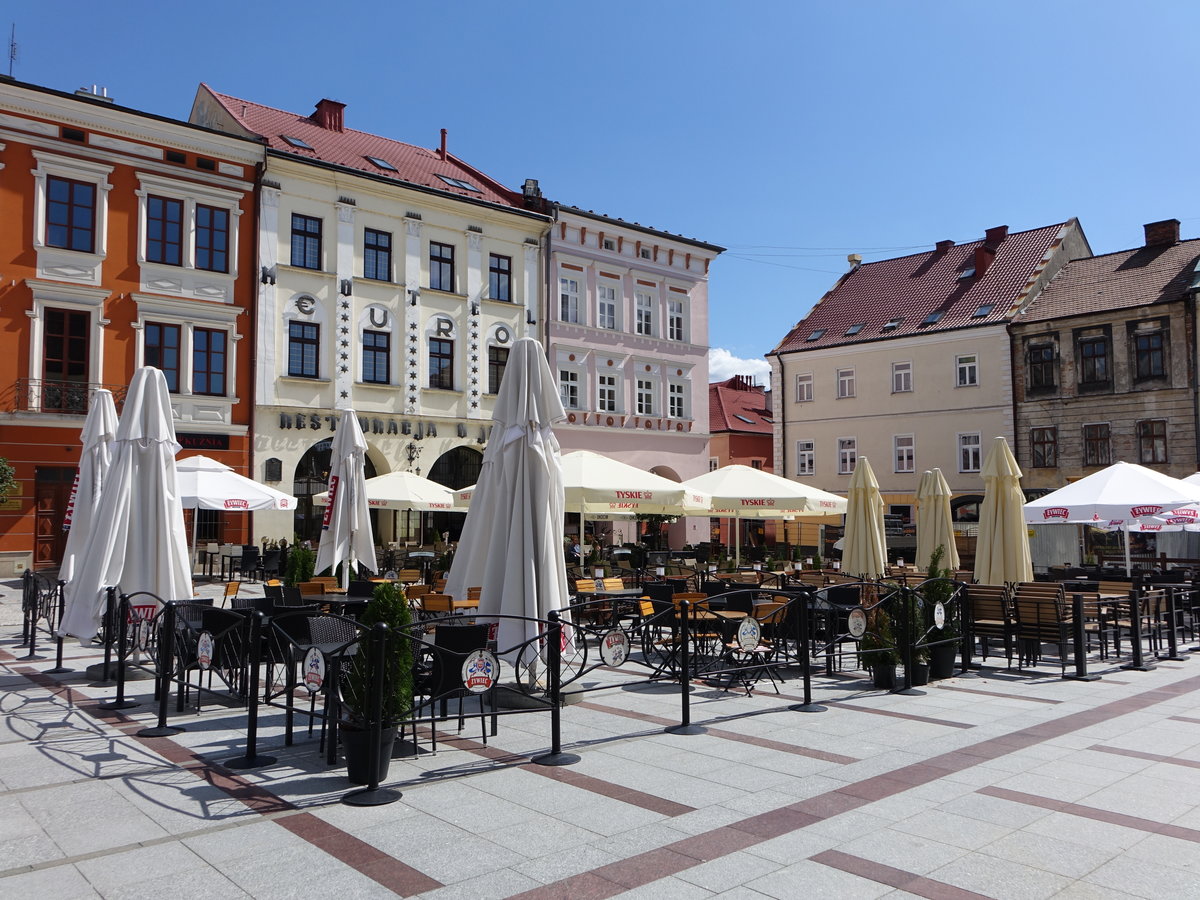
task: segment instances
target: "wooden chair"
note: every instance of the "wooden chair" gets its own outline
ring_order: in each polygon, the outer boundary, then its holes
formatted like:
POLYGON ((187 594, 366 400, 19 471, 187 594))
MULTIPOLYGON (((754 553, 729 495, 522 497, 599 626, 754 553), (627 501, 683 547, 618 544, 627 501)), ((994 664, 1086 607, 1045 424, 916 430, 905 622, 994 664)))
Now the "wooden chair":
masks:
POLYGON ((481 586, 467 587, 467 595, 466 599, 475 605, 478 606, 481 596, 482 588, 481 586))
POLYGON ((626 585, 623 579, 619 577, 606 577, 597 581, 598 585, 602 582, 601 590, 624 590, 626 585))
POLYGON ((981 656, 985 661, 988 657, 989 639, 997 638, 1003 641, 1007 659, 1008 669, 1012 667, 1014 637, 1017 632, 1017 624, 1014 616, 1009 589, 1004 585, 969 584, 965 591, 970 633, 979 639, 981 656))
POLYGON ((397 574, 397 581, 405 585, 417 583, 421 581, 421 571, 418 569, 402 569, 397 574))
POLYGON ((240 581, 228 581, 225 586, 222 602, 222 606, 230 606, 233 599, 237 597, 241 583, 240 581))
POLYGON ((1065 677, 1067 651, 1069 640, 1070 615, 1065 600, 1063 587, 1060 583, 1023 582, 1017 584, 1013 593, 1013 604, 1017 625, 1017 636, 1020 647, 1018 658, 1018 669, 1022 669, 1025 663, 1036 664, 1040 656, 1041 644, 1050 643, 1058 646, 1062 673, 1065 677))
POLYGON ((332 576, 313 576, 309 581, 322 584, 326 593, 336 591, 340 586, 337 578, 332 576))
POLYGON ((302 582, 296 585, 302 596, 323 596, 325 592, 325 582, 313 580, 314 581, 302 582))

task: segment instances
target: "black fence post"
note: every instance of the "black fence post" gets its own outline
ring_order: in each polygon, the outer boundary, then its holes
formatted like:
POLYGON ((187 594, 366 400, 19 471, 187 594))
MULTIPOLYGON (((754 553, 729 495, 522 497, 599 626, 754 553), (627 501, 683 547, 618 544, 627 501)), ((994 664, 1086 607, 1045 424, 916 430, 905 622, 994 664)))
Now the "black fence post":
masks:
POLYGON ((811 675, 809 667, 810 615, 809 601, 812 593, 805 591, 793 598, 792 602, 799 605, 796 628, 797 651, 801 666, 804 703, 789 707, 791 711, 813 713, 826 711, 827 707, 812 702, 811 675))
POLYGON ((235 769, 250 769, 274 764, 277 760, 275 757, 257 754, 257 741, 259 703, 258 692, 261 657, 263 612, 256 610, 248 617, 248 622, 241 626, 248 630, 249 658, 249 689, 247 719, 247 742, 244 756, 224 762, 225 767, 235 769))
POLYGON ((1138 586, 1135 584, 1129 595, 1130 603, 1131 634, 1130 639, 1132 647, 1132 661, 1122 666, 1122 670, 1141 671, 1151 671, 1155 666, 1145 662, 1143 655, 1141 623, 1141 606, 1138 586))
POLYGON ((386 654, 390 630, 386 623, 378 622, 372 627, 370 647, 372 663, 372 682, 370 704, 371 713, 368 734, 368 746, 369 784, 365 787, 342 796, 342 803, 354 806, 375 806, 387 804, 400 799, 402 795, 400 791, 380 787, 378 774, 383 712, 383 696, 385 689, 386 654))
POLYGON ((116 588, 111 586, 106 589, 106 603, 104 617, 104 658, 100 677, 92 686, 108 686, 113 684, 112 653, 113 631, 115 624, 116 588))
MULTIPOLYGON (((47 674, 61 674, 73 671, 73 669, 63 666, 64 639, 61 634, 56 634, 56 664, 54 668, 47 670, 47 674)), ((56 587, 57 603, 57 622, 55 631, 60 631, 65 611, 65 581, 59 580, 56 587)))
POLYGON ((920 638, 914 631, 914 616, 916 608, 916 602, 911 589, 904 585, 898 588, 901 606, 901 621, 902 661, 904 668, 904 679, 902 688, 892 690, 896 694, 924 696, 925 692, 915 689, 912 684, 912 672, 915 654, 914 642, 920 638))
POLYGON ((1160 660, 1175 661, 1184 661, 1189 657, 1181 655, 1178 645, 1178 636, 1177 632, 1178 626, 1175 587, 1165 587, 1168 622, 1168 651, 1166 655, 1160 654, 1156 657, 1160 660))
POLYGON ((30 609, 31 605, 30 596, 34 577, 31 570, 26 569, 22 576, 22 637, 19 646, 24 647, 29 645, 31 624, 30 617, 30 609))
POLYGON ((116 699, 99 703, 99 708, 118 710, 141 706, 140 702, 126 699, 125 694, 126 672, 126 664, 125 660, 128 650, 128 627, 129 609, 128 595, 121 594, 117 612, 119 618, 118 627, 117 691, 116 699))
POLYGON ((1074 666, 1075 670, 1074 675, 1063 675, 1066 679, 1085 681, 1093 681, 1100 680, 1101 676, 1097 674, 1089 674, 1087 669, 1086 646, 1086 640, 1084 624, 1084 602, 1082 594, 1074 593, 1072 601, 1073 647, 1074 666))
POLYGON ((690 632, 691 602, 686 600, 681 600, 678 607, 679 629, 679 649, 681 696, 682 709, 680 725, 665 728, 666 733, 689 735, 706 733, 707 729, 702 726, 691 724, 690 709, 691 675, 690 664, 690 632))
POLYGON ((561 665, 562 631, 561 617, 557 610, 551 610, 548 615, 550 625, 547 632, 549 694, 551 703, 551 747, 549 753, 533 758, 532 762, 545 766, 561 766, 570 765, 580 761, 581 757, 576 754, 563 752, 561 745, 561 665))
POLYGON ((26 637, 25 644, 30 650, 25 656, 18 658, 22 661, 35 661, 45 659, 45 657, 37 654, 37 624, 39 612, 38 591, 35 578, 27 568, 25 575, 22 601, 23 611, 23 627, 26 637))
POLYGON ((156 680, 156 698, 158 706, 157 722, 156 726, 142 729, 136 734, 140 737, 168 737, 184 730, 181 726, 168 726, 168 710, 174 666, 174 638, 176 623, 175 601, 166 601, 158 623, 159 633, 157 643, 158 654, 156 680))

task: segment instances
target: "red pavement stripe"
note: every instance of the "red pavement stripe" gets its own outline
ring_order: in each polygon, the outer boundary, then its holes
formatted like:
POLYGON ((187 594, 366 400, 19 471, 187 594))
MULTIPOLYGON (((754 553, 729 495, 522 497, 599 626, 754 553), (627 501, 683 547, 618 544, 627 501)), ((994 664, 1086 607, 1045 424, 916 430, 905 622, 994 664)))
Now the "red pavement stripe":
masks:
MULTIPOLYGON (((856 758, 827 751, 823 751, 712 727, 706 726, 709 736, 760 747, 777 751, 838 764, 850 764, 860 761, 856 758)), ((637 720, 666 727, 679 724, 677 720, 585 701, 577 704, 581 708, 637 720)))
MULTIPOLYGON (((275 823, 310 842, 319 849, 397 894, 409 896, 442 887, 440 882, 309 813, 298 813, 272 819, 275 823)), ((253 811, 263 815, 297 810, 295 805, 241 776, 200 756, 170 738, 145 738, 126 732, 131 737, 202 780, 218 788, 253 811)), ((81 704, 75 702, 71 688, 40 672, 24 668, 17 672, 32 682, 65 699, 68 704, 116 727, 140 724, 119 711, 101 709, 92 698, 81 704)))
POLYGON ((1168 718, 1173 721, 1179 721, 1194 724, 1200 724, 1200 718, 1181 716, 1172 716, 1168 718))
POLYGON ((992 900, 987 896, 897 868, 835 850, 828 850, 808 858, 813 861, 878 883, 887 885, 932 900, 992 900))
POLYGON ((1150 833, 1159 834, 1200 844, 1200 830, 1194 829, 1112 811, 997 787, 978 788, 978 793, 1067 814, 1150 833))
POLYGON ((989 696, 1007 699, 1047 704, 1059 704, 1065 701, 1060 700, 1008 693, 968 688, 959 686, 937 685, 937 690, 943 690, 968 693, 985 696, 989 696))
POLYGON ((1155 762, 1194 768, 1200 768, 1200 761, 1173 757, 1146 752, 1110 746, 1095 744, 1087 749, 1155 762))
MULTIPOLYGON (((709 859, 731 854, 759 842, 798 830, 820 821, 1001 756, 1041 743, 1200 689, 1200 676, 1185 680, 994 738, 837 789, 688 838, 666 848, 675 851, 671 857, 659 857, 652 851, 516 895, 508 900, 553 900, 557 898, 608 898, 628 888, 626 884, 636 872, 641 885, 655 880, 650 866, 661 864, 660 878, 682 871, 678 857, 687 853, 680 847, 691 842, 710 847, 714 833, 745 832, 758 840, 726 843, 711 847, 709 859)), ((982 788, 983 793, 1065 811, 1106 821, 1137 822, 1134 826, 1200 842, 1200 831, 1171 826, 997 788, 982 788)), ((931 891, 937 882, 924 886, 931 891)))

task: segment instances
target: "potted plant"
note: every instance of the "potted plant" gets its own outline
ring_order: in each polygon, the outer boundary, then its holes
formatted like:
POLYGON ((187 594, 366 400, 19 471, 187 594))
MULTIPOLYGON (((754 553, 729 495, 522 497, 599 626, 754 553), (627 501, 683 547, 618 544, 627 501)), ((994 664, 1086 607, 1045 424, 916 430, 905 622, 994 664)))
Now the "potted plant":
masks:
POLYGON ((875 687, 885 690, 892 690, 895 686, 895 672, 899 659, 891 616, 878 604, 867 612, 867 629, 859 643, 861 665, 872 673, 873 680, 875 687))
POLYGON ((285 583, 289 586, 294 587, 303 582, 310 581, 314 573, 316 553, 304 545, 298 543, 293 546, 288 555, 285 573, 285 583))
MULTIPOLYGON (((385 781, 399 724, 410 715, 413 696, 413 643, 409 628, 412 622, 412 614, 402 586, 389 582, 377 584, 358 622, 369 632, 376 623, 385 623, 389 629, 388 645, 386 649, 381 708, 381 732, 378 756, 378 781, 385 781)), ((353 784, 370 784, 370 725, 374 714, 372 690, 375 674, 372 670, 372 651, 368 642, 363 639, 346 672, 342 687, 342 738, 347 764, 347 775, 353 784)))
POLYGON ((929 679, 929 659, 930 649, 926 646, 915 646, 928 632, 928 620, 927 607, 921 595, 916 590, 905 590, 899 610, 898 617, 902 619, 899 630, 913 646, 911 653, 911 665, 909 673, 912 685, 919 686, 927 684, 929 679))
POLYGON ((936 679, 953 677, 955 657, 958 653, 961 634, 960 619, 960 608, 957 604, 951 608, 945 606, 954 592, 953 573, 948 569, 943 569, 940 564, 945 554, 945 547, 940 545, 931 555, 926 579, 921 588, 928 614, 932 616, 939 603, 944 605, 945 617, 942 628, 933 630, 930 639, 934 641, 947 641, 931 647, 929 653, 930 677, 936 679))

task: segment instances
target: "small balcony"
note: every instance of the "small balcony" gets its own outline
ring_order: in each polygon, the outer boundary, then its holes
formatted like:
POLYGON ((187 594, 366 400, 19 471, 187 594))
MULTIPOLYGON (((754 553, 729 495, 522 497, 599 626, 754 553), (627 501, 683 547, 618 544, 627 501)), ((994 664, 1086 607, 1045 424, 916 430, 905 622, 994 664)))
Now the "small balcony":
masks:
POLYGON ((8 391, 0 408, 4 408, 13 413, 43 413, 59 415, 86 415, 92 395, 98 389, 105 388, 111 391, 118 412, 122 406, 128 385, 108 385, 95 383, 22 378, 16 381, 8 391))

